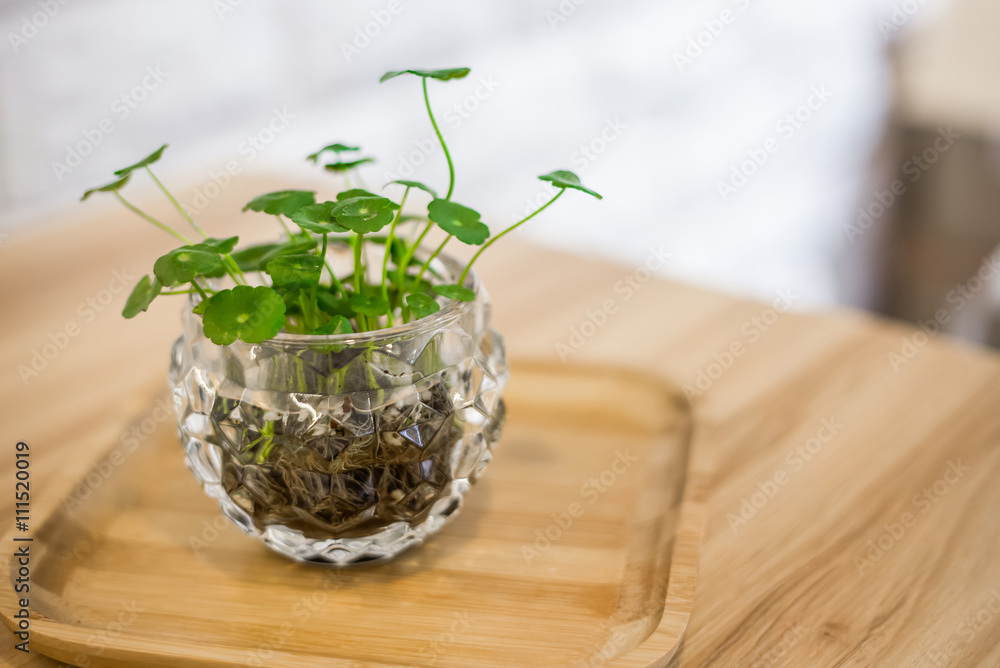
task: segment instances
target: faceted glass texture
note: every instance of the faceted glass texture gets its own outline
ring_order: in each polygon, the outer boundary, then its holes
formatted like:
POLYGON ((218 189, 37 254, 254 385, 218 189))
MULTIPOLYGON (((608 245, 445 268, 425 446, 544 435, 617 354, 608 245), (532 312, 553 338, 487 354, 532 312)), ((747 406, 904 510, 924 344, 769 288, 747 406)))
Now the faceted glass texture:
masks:
MULTIPOLYGON (((502 393, 508 376, 502 339, 490 326, 489 296, 472 273, 466 283, 478 293, 474 302, 448 301, 437 314, 391 329, 347 335, 309 336, 283 333, 260 344, 215 345, 203 335, 200 318, 185 308, 183 334, 173 346, 169 377, 187 464, 208 495, 217 499, 224 514, 247 533, 259 537, 272 549, 295 560, 342 566, 390 559, 439 530, 461 507, 463 496, 489 463, 505 417, 502 393)), ((438 270, 453 281, 461 267, 449 258, 442 258, 438 270)))

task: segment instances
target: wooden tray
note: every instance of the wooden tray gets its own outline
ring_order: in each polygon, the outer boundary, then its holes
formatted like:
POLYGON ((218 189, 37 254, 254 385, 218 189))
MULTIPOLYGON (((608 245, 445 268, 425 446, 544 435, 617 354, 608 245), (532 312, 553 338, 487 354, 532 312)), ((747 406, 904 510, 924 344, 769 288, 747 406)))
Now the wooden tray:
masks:
MULTIPOLYGON (((56 505, 36 531, 32 545, 31 649, 71 664, 94 666, 501 666, 662 666, 677 650, 691 611, 703 517, 702 478, 689 463, 691 420, 685 399, 661 381, 620 370, 552 364, 515 364, 507 395, 510 419, 487 476, 474 487, 460 516, 427 544, 384 566, 341 571, 299 565, 283 559, 223 520, 214 501, 205 496, 186 468, 173 426, 168 420, 81 505, 56 505)), ((15 599, 10 580, 0 590, 0 612, 6 625, 12 628, 15 599)), ((0 564, 7 574, 14 570, 6 554, 0 564)))

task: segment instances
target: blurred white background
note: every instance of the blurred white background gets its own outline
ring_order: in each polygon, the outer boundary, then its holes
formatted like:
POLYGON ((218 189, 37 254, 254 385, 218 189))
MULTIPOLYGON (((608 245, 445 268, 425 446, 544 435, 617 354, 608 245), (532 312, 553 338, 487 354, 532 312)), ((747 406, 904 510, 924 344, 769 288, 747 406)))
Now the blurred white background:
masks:
POLYGON ((525 235, 546 244, 637 266, 659 247, 671 255, 663 275, 770 301, 783 288, 797 295, 796 306, 866 302, 866 243, 849 245, 845 229, 863 200, 889 105, 887 49, 891 41, 935 11, 931 1, 841 0, 835 3, 807 3, 800 0, 624 1, 574 0, 418 3, 402 0, 341 3, 222 0, 75 1, 37 0, 0 4, 4 43, 0 66, 0 229, 15 227, 71 205, 86 188, 108 182, 111 172, 170 142, 160 176, 177 186, 182 203, 195 206, 230 160, 243 170, 316 176, 303 157, 330 140, 360 144, 380 161, 363 172, 370 187, 403 175, 440 185, 446 182, 447 170, 423 110, 418 81, 402 78, 379 86, 378 77, 389 69, 471 66, 469 79, 432 85, 431 96, 458 168, 456 199, 481 211, 494 230, 533 205, 544 189, 534 176, 556 168, 572 169, 606 198, 599 204, 576 192, 526 227, 525 235), (741 181, 733 172, 740 169, 754 173, 741 181), (258 136, 259 151, 246 141, 258 136))

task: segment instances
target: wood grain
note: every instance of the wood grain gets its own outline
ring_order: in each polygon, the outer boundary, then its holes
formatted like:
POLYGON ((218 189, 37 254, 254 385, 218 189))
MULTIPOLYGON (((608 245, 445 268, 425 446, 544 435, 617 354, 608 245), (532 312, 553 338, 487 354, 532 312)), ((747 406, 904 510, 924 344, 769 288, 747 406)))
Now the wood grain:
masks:
MULTIPOLYGON (((673 663, 683 666, 1000 666, 1000 616, 994 593, 1000 590, 1000 535, 994 518, 1000 503, 1000 359, 995 353, 933 337, 896 370, 887 358, 915 336, 914 329, 851 312, 780 314, 763 330, 751 320, 768 316, 767 307, 672 283, 648 280, 630 294, 617 283, 635 270, 576 258, 509 240, 484 256, 479 268, 493 297, 495 323, 505 334, 511 357, 558 357, 557 344, 570 344, 572 332, 609 299, 617 309, 567 360, 622 364, 692 384, 736 342, 745 348, 694 401, 697 425, 695 453, 715 467, 708 484, 708 520, 693 614, 682 650, 673 663), (784 480, 743 525, 731 520, 769 481, 784 480), (818 436, 824 419, 843 425, 801 465, 789 463, 818 436), (941 483, 951 467, 949 461, 970 468, 953 484, 941 483), (870 542, 889 547, 866 563, 870 542), (908 512, 914 517, 901 535, 896 526, 908 512), (920 501, 924 488, 931 489, 933 502, 920 501)), ((37 376, 24 385, 16 371, 52 332, 78 317, 76 305, 106 286, 114 269, 123 266, 140 276, 171 243, 158 230, 145 228, 109 208, 84 221, 6 239, 0 250, 0 277, 32 288, 3 293, 0 391, 10 416, 6 439, 28 438, 35 448, 36 510, 61 486, 79 481, 102 446, 128 428, 126 417, 142 411, 161 388, 166 351, 177 330, 177 307, 159 304, 141 318, 123 324, 117 314, 126 295, 120 294, 37 376), (129 376, 102 372, 109 358, 129 366, 129 376)), ((260 185, 246 180, 229 188, 202 216, 210 230, 265 235, 264 226, 233 214, 260 185)), ((0 460, 0 475, 10 480, 13 455, 0 460)), ((12 666, 25 658, 10 650, 5 656, 12 666)), ((0 502, 11 518, 12 502, 6 494, 0 502)))
MULTIPOLYGON (((74 498, 39 523, 32 544, 33 645, 49 656, 90 666, 205 666, 255 665, 306 666, 535 666, 604 664, 634 667, 674 653, 690 616, 703 516, 699 470, 688 474, 691 422, 686 400, 662 381, 608 368, 548 364, 515 365, 506 397, 510 413, 501 451, 457 520, 427 544, 382 567, 341 571, 292 564, 232 527, 187 471, 173 425, 164 421, 134 453, 116 446, 98 461, 114 465, 116 451, 124 460, 87 499, 74 498)), ((0 591, 0 611, 11 628, 16 597, 9 586, 0 591)))

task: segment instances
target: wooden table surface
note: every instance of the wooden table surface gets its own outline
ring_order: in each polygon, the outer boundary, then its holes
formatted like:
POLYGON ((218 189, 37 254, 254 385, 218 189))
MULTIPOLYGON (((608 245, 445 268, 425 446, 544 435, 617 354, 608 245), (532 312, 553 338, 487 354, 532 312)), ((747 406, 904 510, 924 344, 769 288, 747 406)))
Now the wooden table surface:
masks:
MULTIPOLYGON (((661 373, 695 389, 696 456, 714 466, 709 488, 709 510, 693 616, 677 666, 998 666, 1000 658, 1000 355, 853 312, 793 314, 682 285, 647 278, 642 270, 586 260, 535 247, 515 238, 498 245, 478 266, 494 300, 494 321, 506 337, 509 356, 611 362, 661 373)), ((163 391, 168 348, 178 332, 179 302, 160 301, 135 320, 124 322, 119 314, 131 285, 171 243, 169 236, 103 202, 95 202, 6 237, 0 245, 0 284, 5 285, 0 333, 0 388, 6 425, 0 467, 2 517, 13 518, 13 443, 22 438, 32 443, 32 511, 39 514, 83 478, 94 458, 144 417, 154 416, 150 398, 163 391), (36 351, 51 355, 37 375, 21 377, 36 351), (107 373, 108 359, 130 373, 107 373)), ((209 232, 261 237, 274 234, 270 222, 238 211, 251 194, 293 185, 276 179, 263 186, 245 180, 226 189, 200 217, 209 232)), ((34 654, 27 658, 5 639, 0 654, 6 665, 58 665, 34 654)))

